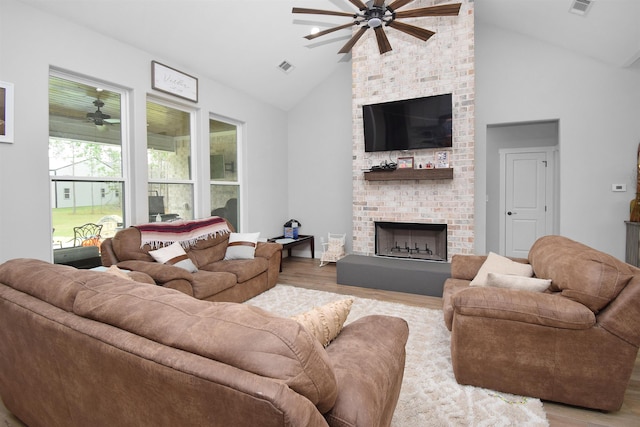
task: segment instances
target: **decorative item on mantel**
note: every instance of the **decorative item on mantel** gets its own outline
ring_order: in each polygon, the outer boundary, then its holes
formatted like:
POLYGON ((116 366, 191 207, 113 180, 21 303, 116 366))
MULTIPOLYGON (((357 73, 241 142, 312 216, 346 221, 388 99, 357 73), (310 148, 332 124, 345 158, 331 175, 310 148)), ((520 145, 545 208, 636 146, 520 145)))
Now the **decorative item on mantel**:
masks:
POLYGON ((640 145, 639 143, 637 152, 636 163, 637 184, 636 193, 636 197, 631 201, 630 206, 630 222, 640 222, 640 145))

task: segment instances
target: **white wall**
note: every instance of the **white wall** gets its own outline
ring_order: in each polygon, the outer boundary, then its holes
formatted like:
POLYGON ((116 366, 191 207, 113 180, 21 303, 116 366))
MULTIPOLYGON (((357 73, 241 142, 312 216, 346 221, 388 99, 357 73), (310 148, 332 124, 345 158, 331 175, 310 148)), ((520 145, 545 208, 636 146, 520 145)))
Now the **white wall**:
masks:
MULTIPOLYGON (((244 208, 248 213, 245 230, 260 231, 266 236, 278 235, 283 219, 288 217, 288 185, 287 169, 273 166, 287 162, 287 113, 196 74, 168 58, 155 56, 123 44, 13 0, 0 0, 0 80, 15 84, 15 144, 0 144, 0 262, 17 256, 51 260, 51 231, 48 162, 48 75, 51 66, 131 89, 132 142, 135 148, 132 164, 133 201, 131 223, 142 222, 146 216, 146 130, 145 103, 147 94, 151 93, 150 60, 158 60, 199 78, 199 97, 197 117, 200 123, 196 137, 203 147, 208 147, 208 114, 213 113, 246 124, 243 143, 245 147, 245 183, 247 190, 244 208)), ((201 203, 195 217, 205 217, 211 208, 201 203)), ((179 101, 174 98, 156 93, 158 97, 179 101)), ((207 189, 195 194, 209 196, 207 189)), ((196 55, 212 52, 192 52, 196 55)))
MULTIPOLYGON (((289 176, 288 191, 289 199, 281 199, 284 203, 288 202, 289 215, 302 223, 301 234, 313 234, 316 238, 316 257, 320 257, 322 249, 320 243, 322 237, 326 239, 328 233, 347 234, 346 252, 351 252, 352 222, 352 184, 351 161, 352 144, 351 83, 351 67, 349 63, 344 63, 325 81, 318 86, 299 104, 288 113, 288 137, 289 153, 288 172, 289 176)), ((306 250, 306 245, 301 245, 302 250, 306 250)), ((289 219, 283 218, 282 224, 289 219)), ((310 256, 304 253, 296 255, 310 256)))
POLYGON ((625 220, 629 220, 629 202, 635 195, 636 152, 640 141, 640 73, 619 69, 530 38, 484 25, 480 21, 476 27, 476 253, 486 253, 486 168, 496 166, 486 163, 487 125, 534 121, 559 120, 560 168, 560 234, 582 242, 624 260, 625 242, 625 220), (610 186, 615 183, 627 184, 628 192, 612 192, 610 186))

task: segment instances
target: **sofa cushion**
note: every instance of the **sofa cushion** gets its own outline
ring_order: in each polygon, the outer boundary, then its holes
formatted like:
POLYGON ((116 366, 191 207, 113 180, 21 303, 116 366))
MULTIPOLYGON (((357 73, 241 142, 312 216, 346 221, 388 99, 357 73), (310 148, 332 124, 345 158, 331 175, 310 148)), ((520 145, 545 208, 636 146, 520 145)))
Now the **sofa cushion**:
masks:
POLYGON ((188 257, 185 251, 179 242, 174 242, 174 243, 156 250, 150 251, 148 252, 157 262, 176 266, 184 269, 192 273, 196 272, 197 268, 188 257))
POLYGON ((140 231, 133 227, 128 227, 128 228, 118 231, 112 239, 112 246, 114 253, 119 261, 138 260, 153 262, 154 260, 148 252, 150 248, 148 244, 141 248, 141 238, 140 231))
POLYGON ((474 278, 471 282, 469 286, 487 286, 487 277, 488 273, 510 274, 527 277, 530 277, 534 274, 531 265, 517 262, 503 256, 490 252, 474 278))
POLYGON ((561 291, 564 296, 587 306, 596 314, 616 297, 627 284, 633 275, 633 270, 631 266, 609 255, 565 237, 552 235, 542 237, 535 242, 529 253, 529 260, 534 270, 536 276, 552 279, 551 291, 561 291))
POLYGON ((537 325, 565 329, 582 330, 592 328, 596 322, 595 314, 583 305, 555 294, 522 292, 511 289, 500 289, 484 287, 469 287, 453 295, 451 299, 455 317, 460 315, 481 318, 496 319, 517 322, 530 325, 537 325))
POLYGON ((236 276, 230 273, 222 272, 211 272, 203 270, 200 270, 192 276, 191 283, 194 297, 200 299, 206 299, 211 296, 237 285, 237 280, 236 276))
POLYGON ((72 311, 75 298, 77 293, 83 286, 85 282, 100 273, 89 270, 79 270, 73 267, 53 264, 39 260, 22 258, 9 260, 0 265, 0 282, 13 288, 67 311, 72 311))
POLYGON ((73 309, 76 314, 123 329, 157 342, 233 366, 246 371, 282 382, 314 403, 323 414, 334 405, 337 396, 337 383, 329 357, 318 341, 299 324, 293 320, 274 315, 251 305, 228 303, 213 303, 192 298, 177 291, 156 286, 136 285, 131 282, 120 281, 105 285, 88 283, 86 288, 78 292, 73 309))
POLYGON ((220 261, 224 258, 230 233, 225 233, 199 241, 188 249, 187 252, 189 256, 199 268, 204 265, 220 261))
POLYGON ((507 288, 537 292, 544 292, 551 284, 551 280, 531 277, 527 277, 495 273, 489 273, 487 277, 487 286, 507 288))
POLYGON ((302 325, 325 347, 339 335, 353 303, 353 299, 345 299, 326 304, 320 307, 315 307, 308 311, 291 317, 302 325))
POLYGON ((260 233, 231 233, 225 255, 224 260, 249 259, 253 259, 255 252, 257 243, 260 233))
POLYGON ((236 276, 238 283, 243 283, 267 271, 269 267, 269 261, 264 258, 255 258, 248 260, 234 260, 220 261, 199 267, 201 270, 232 273, 236 276))

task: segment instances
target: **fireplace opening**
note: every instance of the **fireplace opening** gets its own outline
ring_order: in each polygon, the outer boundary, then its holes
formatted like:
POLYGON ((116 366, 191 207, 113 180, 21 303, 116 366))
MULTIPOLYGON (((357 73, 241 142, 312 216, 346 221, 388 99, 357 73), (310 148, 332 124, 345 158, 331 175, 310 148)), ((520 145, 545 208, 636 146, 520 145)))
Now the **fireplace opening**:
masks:
POLYGON ((375 254, 381 256, 434 261, 447 261, 447 224, 384 222, 375 222, 375 254))

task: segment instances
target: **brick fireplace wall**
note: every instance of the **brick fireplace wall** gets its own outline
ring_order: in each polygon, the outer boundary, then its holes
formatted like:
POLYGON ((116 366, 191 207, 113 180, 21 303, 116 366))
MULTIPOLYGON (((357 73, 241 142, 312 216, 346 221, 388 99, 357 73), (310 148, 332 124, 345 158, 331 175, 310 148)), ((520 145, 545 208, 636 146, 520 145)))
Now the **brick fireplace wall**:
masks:
MULTIPOLYGON (((353 253, 361 255, 373 255, 375 251, 375 221, 419 222, 424 223, 446 223, 448 227, 448 256, 473 253, 474 227, 474 107, 475 90, 474 69, 474 4, 472 0, 461 0, 462 5, 458 17, 435 17, 402 19, 403 22, 429 29, 437 33, 426 42, 387 27, 385 30, 393 50, 380 56, 373 31, 368 31, 352 51, 353 166, 353 253), (436 149, 374 153, 365 153, 361 105, 366 104, 435 95, 453 93, 453 147, 449 150, 449 161, 454 173, 453 180, 365 181, 363 171, 386 160, 395 161, 397 157, 413 156, 415 166, 434 160, 436 149)), ((416 0, 404 6, 401 10, 451 3, 452 1, 416 0)))

